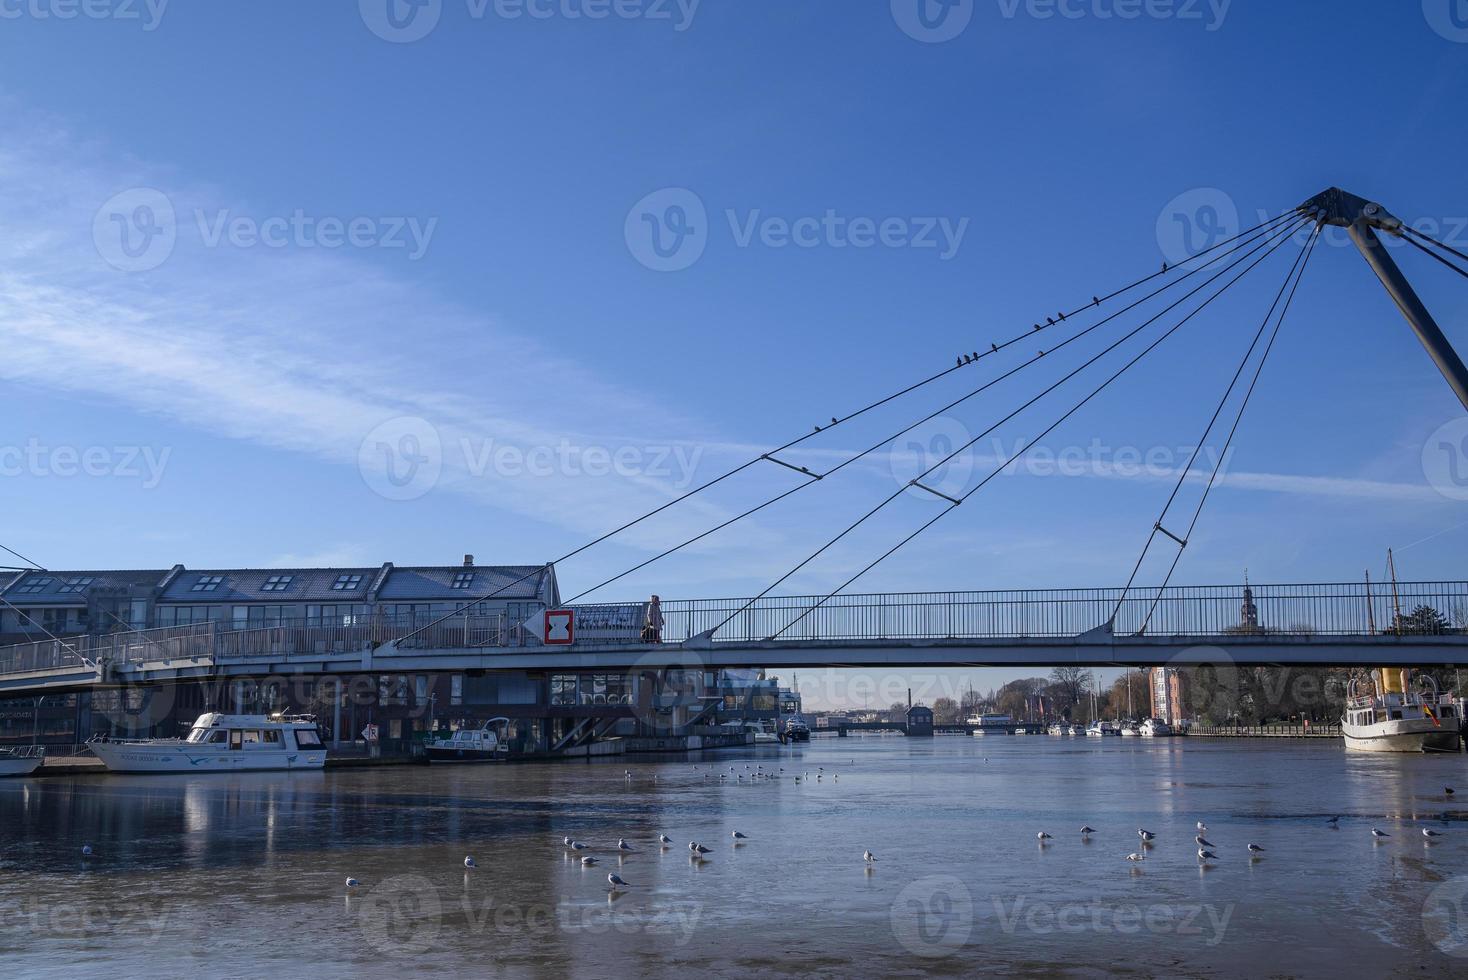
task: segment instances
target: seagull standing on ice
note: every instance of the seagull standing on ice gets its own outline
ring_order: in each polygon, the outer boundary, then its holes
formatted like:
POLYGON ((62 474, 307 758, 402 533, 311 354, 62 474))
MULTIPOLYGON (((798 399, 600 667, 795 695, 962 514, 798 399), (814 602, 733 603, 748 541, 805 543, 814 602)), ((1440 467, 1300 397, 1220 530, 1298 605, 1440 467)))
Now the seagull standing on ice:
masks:
POLYGON ((670 838, 664 834, 659 834, 659 843, 664 846, 670 845, 672 843, 670 838))
POLYGON ((1080 830, 1081 837, 1087 837, 1096 832, 1093 828, 1089 827, 1089 825, 1085 825, 1080 830))
POLYGON ((465 869, 473 869, 477 867, 477 864, 472 856, 466 856, 463 862, 465 869))
POLYGON ((607 877, 608 882, 611 887, 611 891, 619 888, 630 887, 628 883, 618 875, 614 873, 609 873, 607 877))
POLYGON ((1263 847, 1254 843, 1248 843, 1247 848, 1251 855, 1257 855, 1265 851, 1263 847))
POLYGON ((598 859, 592 856, 586 856, 581 858, 581 863, 583 867, 593 867, 598 863, 598 859))
POLYGON ((622 852, 631 852, 635 850, 623 839, 618 839, 617 849, 622 852))
POLYGON ((1138 833, 1139 838, 1145 843, 1149 843, 1154 840, 1156 836, 1155 833, 1139 828, 1138 833))
POLYGON ((1209 829, 1203 821, 1197 821, 1195 825, 1196 828, 1199 833, 1204 833, 1209 829))
POLYGON ((869 849, 863 852, 863 860, 868 864, 876 863, 877 859, 869 849))
POLYGON ((1390 835, 1378 829, 1372 827, 1371 834, 1374 839, 1379 840, 1390 837, 1390 835))
POLYGON ((1202 862, 1205 862, 1217 859, 1217 855, 1210 850, 1200 848, 1197 852, 1198 859, 1202 862))
POLYGON ((1195 842, 1198 846, 1206 848, 1211 848, 1215 846, 1205 838, 1198 834, 1195 838, 1195 842))
POLYGON ((1442 833, 1428 828, 1422 828, 1422 835, 1426 838, 1431 839, 1444 836, 1442 833))
POLYGON ((743 841, 748 839, 748 836, 736 830, 732 832, 731 836, 734 841, 738 842, 743 841))
POLYGON ((1131 862, 1141 862, 1145 860, 1145 853, 1132 853, 1127 855, 1126 859, 1131 862))
POLYGON ((93 852, 93 847, 89 844, 84 844, 81 850, 82 856, 92 856, 93 852))
POLYGON ((359 881, 353 877, 348 877, 345 881, 345 886, 349 889, 355 889, 360 885, 359 881))
POLYGON ((587 849, 588 845, 582 842, 572 840, 569 844, 570 848, 574 851, 579 851, 587 849))
POLYGON ((1037 840, 1043 845, 1047 841, 1053 839, 1051 835, 1042 831, 1037 833, 1037 840))

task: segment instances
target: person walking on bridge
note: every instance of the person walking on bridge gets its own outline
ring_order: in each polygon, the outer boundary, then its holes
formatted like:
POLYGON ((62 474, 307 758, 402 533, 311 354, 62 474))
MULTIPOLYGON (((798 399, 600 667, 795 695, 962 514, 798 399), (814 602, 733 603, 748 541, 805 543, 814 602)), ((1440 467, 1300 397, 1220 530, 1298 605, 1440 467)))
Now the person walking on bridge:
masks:
POLYGON ((642 641, 649 643, 661 643, 661 636, 664 625, 664 619, 660 607, 660 596, 652 595, 647 606, 644 627, 642 631, 642 641))

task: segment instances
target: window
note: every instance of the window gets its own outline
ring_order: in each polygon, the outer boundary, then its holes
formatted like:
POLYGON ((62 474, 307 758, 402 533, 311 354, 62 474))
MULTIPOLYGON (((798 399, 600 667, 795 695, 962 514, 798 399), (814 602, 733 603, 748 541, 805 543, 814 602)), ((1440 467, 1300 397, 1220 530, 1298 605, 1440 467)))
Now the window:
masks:
POLYGON ((421 704, 427 703, 429 699, 429 684, 427 675, 416 675, 414 679, 415 685, 414 699, 416 703, 421 704))
POLYGON ((257 747, 263 742, 261 730, 245 730, 241 732, 243 746, 252 748, 257 747))
POLYGON ((224 744, 227 739, 227 732, 223 730, 211 730, 208 734, 207 742, 211 744, 224 744))
POLYGON ((475 577, 475 572, 459 572, 454 575, 451 587, 455 589, 470 589, 475 577))
POLYGON ((293 579, 293 575, 273 575, 268 577, 262 587, 262 591, 285 591, 289 586, 293 579))
POLYGON ((464 679, 463 675, 456 674, 451 677, 451 705, 462 705, 463 701, 463 691, 464 679))
POLYGON ((200 577, 191 587, 191 591, 196 592, 214 592, 223 581, 223 576, 213 576, 205 575, 200 577))
POLYGON ((333 590, 342 591, 352 590, 358 588, 362 582, 363 576, 359 574, 343 574, 337 578, 332 587, 333 590))
POLYGON ((272 729, 264 731, 264 741, 269 747, 278 748, 282 745, 281 731, 272 729))
POLYGON ((319 748, 322 744, 317 731, 310 729, 296 729, 295 734, 296 740, 298 747, 304 749, 319 748))
POLYGON ((41 577, 29 579, 16 590, 17 594, 37 594, 43 592, 52 584, 53 579, 48 577, 41 577))
POLYGON ((85 591, 87 587, 93 583, 94 578, 90 577, 75 577, 66 580, 57 590, 60 593, 80 593, 85 591))

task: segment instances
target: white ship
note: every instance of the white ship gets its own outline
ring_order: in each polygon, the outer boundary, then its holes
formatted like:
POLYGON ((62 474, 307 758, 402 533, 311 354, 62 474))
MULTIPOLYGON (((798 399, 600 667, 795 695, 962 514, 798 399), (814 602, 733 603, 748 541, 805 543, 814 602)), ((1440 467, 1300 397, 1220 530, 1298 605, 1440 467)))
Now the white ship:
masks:
POLYGON ((1410 670, 1394 668, 1381 668, 1351 679, 1342 727, 1346 748, 1355 751, 1382 752, 1458 751, 1459 743, 1458 706, 1449 698, 1440 696, 1435 683, 1429 675, 1421 675, 1421 690, 1412 691, 1410 670))
POLYGON ((1147 718, 1141 725, 1139 730, 1142 737, 1150 737, 1169 736, 1174 734, 1172 727, 1164 721, 1154 718, 1147 718))
POLYGON ((501 761, 508 758, 509 746, 499 726, 508 726, 510 719, 504 716, 488 719, 479 729, 461 729, 454 731, 450 737, 434 739, 425 746, 425 753, 430 762, 444 763, 448 762, 455 763, 501 761))
POLYGON ((14 747, 0 747, 0 776, 23 776, 31 773, 44 762, 44 747, 34 746, 16 746, 14 747))
POLYGON ((253 771, 270 770, 323 769, 326 751, 313 715, 230 715, 207 712, 196 720, 185 739, 97 739, 88 743, 89 748, 111 771, 132 773, 253 771))

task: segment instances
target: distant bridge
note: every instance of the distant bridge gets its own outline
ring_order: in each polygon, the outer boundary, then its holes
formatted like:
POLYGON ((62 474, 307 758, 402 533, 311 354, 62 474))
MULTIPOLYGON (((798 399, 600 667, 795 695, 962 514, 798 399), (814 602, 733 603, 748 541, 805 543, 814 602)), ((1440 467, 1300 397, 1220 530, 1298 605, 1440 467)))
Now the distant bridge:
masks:
POLYGON ((0 694, 26 695, 110 685, 145 685, 179 680, 301 674, 331 675, 482 671, 560 672, 746 668, 1139 667, 1163 665, 1468 666, 1468 582, 1405 582, 1385 589, 1361 583, 1251 586, 1223 586, 1156 589, 1103 589, 843 595, 805 616, 810 597, 773 597, 751 604, 739 599, 664 602, 664 643, 642 643, 638 604, 573 607, 580 622, 597 625, 564 646, 545 645, 522 625, 495 615, 452 617, 401 640, 403 624, 378 622, 350 626, 288 625, 238 631, 216 623, 39 641, 0 649, 0 694), (739 614, 712 633, 735 610, 739 614))

